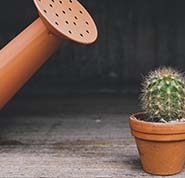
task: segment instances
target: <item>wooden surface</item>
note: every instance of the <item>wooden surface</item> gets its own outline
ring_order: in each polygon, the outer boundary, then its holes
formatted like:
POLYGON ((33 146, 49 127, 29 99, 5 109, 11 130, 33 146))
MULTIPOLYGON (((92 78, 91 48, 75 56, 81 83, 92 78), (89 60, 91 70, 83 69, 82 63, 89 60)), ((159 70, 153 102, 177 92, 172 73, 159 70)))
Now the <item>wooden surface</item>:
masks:
MULTIPOLYGON (((124 93, 134 90, 139 90, 139 83, 142 74, 146 74, 150 70, 162 65, 173 66, 178 68, 184 71, 185 65, 185 13, 184 9, 185 5, 185 1, 181 0, 115 0, 81 0, 81 1, 87 8, 95 19, 99 32, 99 36, 98 40, 94 45, 86 46, 75 44, 77 43, 66 42, 59 50, 38 73, 25 89, 24 93, 28 95, 31 92, 43 94, 44 93, 55 93, 59 94, 71 91, 76 92, 97 90, 98 91, 124 93)), ((17 34, 21 31, 37 17, 37 12, 32 0, 13 0, 10 7, 10 1, 2 1, 0 8, 0 21, 1 25, 0 32, 0 48, 2 47, 17 34)))
MULTIPOLYGON (((131 136, 128 124, 128 118, 131 113, 139 110, 138 103, 134 98, 102 96, 94 96, 90 97, 70 97, 50 99, 36 98, 29 99, 22 101, 14 100, 8 107, 1 112, 0 133, 0 178, 134 178, 132 177, 142 178, 155 177, 148 174, 142 170, 134 140, 131 136)), ((172 177, 176 178, 178 177, 185 178, 185 170, 180 174, 172 177)))

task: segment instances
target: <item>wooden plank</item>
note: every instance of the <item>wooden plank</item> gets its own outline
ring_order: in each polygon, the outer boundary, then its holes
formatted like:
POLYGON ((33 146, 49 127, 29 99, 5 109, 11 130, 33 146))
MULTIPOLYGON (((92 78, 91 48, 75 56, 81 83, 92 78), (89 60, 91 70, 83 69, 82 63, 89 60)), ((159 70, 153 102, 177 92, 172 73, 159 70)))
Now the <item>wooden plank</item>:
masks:
MULTIPOLYGON (((25 102, 16 100, 5 109, 1 114, 0 130, 1 135, 0 142, 0 178, 90 178, 135 178, 152 177, 142 170, 134 140, 130 133, 128 125, 128 120, 129 114, 139 109, 136 99, 125 97, 112 97, 94 96, 92 97, 71 97, 50 99, 42 98, 30 98, 25 102)), ((183 178, 185 175, 185 170, 182 173, 172 177, 177 178, 183 178)), ((152 176, 158 178, 159 176, 152 176)))

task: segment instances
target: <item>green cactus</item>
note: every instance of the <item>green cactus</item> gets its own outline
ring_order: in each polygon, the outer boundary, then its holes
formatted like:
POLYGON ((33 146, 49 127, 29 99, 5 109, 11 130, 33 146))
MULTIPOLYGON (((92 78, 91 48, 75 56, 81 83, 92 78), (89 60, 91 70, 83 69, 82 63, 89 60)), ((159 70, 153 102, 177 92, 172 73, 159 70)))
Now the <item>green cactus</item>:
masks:
POLYGON ((161 68, 152 72, 148 75, 143 83, 142 93, 141 98, 141 103, 144 110, 148 113, 151 118, 155 118, 162 119, 168 122, 169 121, 180 119, 184 117, 185 113, 185 81, 182 74, 178 72, 171 68, 161 68))

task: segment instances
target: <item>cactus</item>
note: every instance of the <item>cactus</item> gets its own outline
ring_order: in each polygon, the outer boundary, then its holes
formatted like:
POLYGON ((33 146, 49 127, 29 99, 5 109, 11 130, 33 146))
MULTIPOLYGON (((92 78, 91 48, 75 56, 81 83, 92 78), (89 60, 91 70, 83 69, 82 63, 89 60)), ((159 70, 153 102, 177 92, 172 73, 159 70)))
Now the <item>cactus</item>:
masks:
POLYGON ((151 118, 155 118, 162 119, 167 122, 183 118, 185 113, 185 81, 182 74, 175 70, 171 68, 160 68, 156 70, 151 72, 146 78, 143 83, 143 85, 141 97, 141 103, 143 108, 151 118))

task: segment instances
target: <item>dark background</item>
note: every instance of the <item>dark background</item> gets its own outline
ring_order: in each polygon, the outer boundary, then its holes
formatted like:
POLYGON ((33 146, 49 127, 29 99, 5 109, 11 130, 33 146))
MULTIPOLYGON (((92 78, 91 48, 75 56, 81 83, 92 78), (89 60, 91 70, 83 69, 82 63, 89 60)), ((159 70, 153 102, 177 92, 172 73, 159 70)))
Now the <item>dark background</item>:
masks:
MULTIPOLYGON (((185 64, 185 2, 180 0, 175 0, 171 1, 167 0, 80 0, 91 13, 97 24, 99 32, 99 39, 95 44, 88 46, 84 46, 71 42, 65 43, 56 53, 37 73, 18 94, 22 96, 41 95, 45 96, 100 93, 107 94, 128 94, 138 93, 142 76, 158 66, 172 66, 182 71, 184 70, 185 64)), ((0 15, 0 48, 1 48, 33 21, 38 17, 37 12, 32 0, 15 0, 11 1, 5 1, 1 2, 0 15)))

